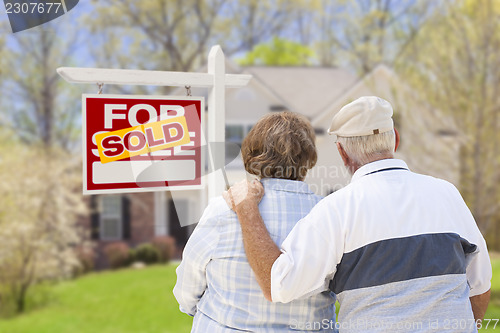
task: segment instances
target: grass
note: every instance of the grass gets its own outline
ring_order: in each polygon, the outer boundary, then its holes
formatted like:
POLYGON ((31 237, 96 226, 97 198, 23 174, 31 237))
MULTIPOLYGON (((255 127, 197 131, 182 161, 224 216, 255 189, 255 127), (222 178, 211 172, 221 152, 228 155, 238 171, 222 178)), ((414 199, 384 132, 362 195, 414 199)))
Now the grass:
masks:
POLYGON ((172 293, 175 282, 175 265, 155 266, 140 270, 128 269, 124 270, 90 274, 76 280, 62 283, 53 287, 51 300, 44 306, 12 319, 0 320, 0 332, 5 333, 145 333, 153 332, 168 333, 190 332, 192 318, 178 311, 178 305, 172 293))
MULTIPOLYGON (((494 258, 492 255, 492 263, 493 275, 491 291, 491 298, 489 306, 486 314, 484 319, 500 319, 500 258, 496 254, 494 258)), ((496 329, 491 328, 480 330, 486 332, 500 332, 500 322, 498 322, 496 329)), ((495 322, 491 320, 490 326, 495 324, 495 322)))
MULTIPOLYGON (((172 291, 175 281, 175 264, 167 266, 153 266, 140 270, 128 269, 124 270, 90 274, 76 280, 65 282, 52 287, 50 293, 51 297, 48 303, 33 309, 22 315, 9 319, 0 319, 0 332, 5 333, 151 333, 175 333, 190 332, 192 318, 178 311, 178 304, 173 296, 172 291)), ((492 262, 493 268, 492 299, 485 318, 495 319, 500 318, 500 258, 495 258, 492 262)), ((493 328, 495 322, 491 321, 487 330, 482 328, 481 332, 500 332, 500 323, 493 328)))

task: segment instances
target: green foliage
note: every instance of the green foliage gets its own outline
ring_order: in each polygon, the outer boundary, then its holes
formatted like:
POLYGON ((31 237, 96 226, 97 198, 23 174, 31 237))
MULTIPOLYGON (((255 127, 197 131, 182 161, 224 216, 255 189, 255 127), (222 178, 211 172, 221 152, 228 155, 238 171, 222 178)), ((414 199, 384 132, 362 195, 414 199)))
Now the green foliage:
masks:
POLYGON ((429 0, 409 1, 388 0, 380 1, 352 0, 343 0, 341 1, 323 1, 320 9, 314 18, 319 37, 315 42, 319 60, 321 65, 338 65, 352 68, 361 74, 366 74, 381 63, 392 65, 415 37, 431 12, 438 11, 441 2, 429 0))
MULTIPOLYGON (((27 312, 42 308, 46 306, 51 302, 53 294, 52 294, 54 283, 48 282, 42 282, 44 283, 39 283, 30 287, 29 293, 27 293, 24 301, 25 303, 25 307, 24 312, 27 312)), ((2 318, 9 319, 19 315, 17 307, 16 308, 17 301, 14 293, 4 290, 0 294, 2 296, 0 299, 0 319, 2 318)), ((0 286, 0 290, 6 287, 4 286, 0 286)))
POLYGON ((139 245, 134 249, 130 250, 130 256, 133 261, 137 261, 142 262, 146 264, 152 264, 160 262, 160 253, 156 247, 149 243, 144 243, 139 245))
POLYGON ((499 129, 500 111, 499 89, 500 85, 500 59, 497 54, 500 47, 500 5, 497 0, 446 2, 447 6, 441 11, 435 13, 403 54, 398 65, 398 70, 406 82, 410 83, 416 94, 428 105, 446 115, 448 126, 456 126, 456 136, 452 142, 459 146, 460 186, 461 192, 491 248, 500 249, 500 164, 500 133, 499 129))
POLYGON ((202 0, 159 0, 127 1, 101 0, 93 4, 93 10, 86 19, 86 25, 90 27, 94 37, 92 42, 98 45, 93 52, 101 67, 141 68, 158 70, 185 71, 195 70, 205 64, 208 51, 211 45, 221 44, 226 55, 247 51, 259 43, 281 33, 293 22, 300 9, 305 6, 302 1, 276 0, 271 1, 249 0, 202 0))
POLYGON ((293 66, 310 65, 313 63, 314 53, 309 47, 289 40, 274 37, 271 42, 257 45, 243 58, 238 61, 240 65, 246 66, 253 65, 278 66, 293 66))

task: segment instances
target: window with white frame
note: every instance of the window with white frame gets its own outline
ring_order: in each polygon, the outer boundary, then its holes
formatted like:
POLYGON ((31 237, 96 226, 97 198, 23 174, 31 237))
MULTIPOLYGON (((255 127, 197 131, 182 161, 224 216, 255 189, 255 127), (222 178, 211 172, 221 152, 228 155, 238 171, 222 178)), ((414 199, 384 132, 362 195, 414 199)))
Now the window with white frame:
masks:
POLYGON ((100 238, 103 240, 122 240, 122 197, 118 195, 110 195, 108 196, 102 196, 101 199, 100 229, 100 238))
POLYGON ((226 143, 226 164, 227 164, 234 160, 239 154, 243 139, 244 139, 253 126, 252 124, 226 124, 225 131, 226 143))

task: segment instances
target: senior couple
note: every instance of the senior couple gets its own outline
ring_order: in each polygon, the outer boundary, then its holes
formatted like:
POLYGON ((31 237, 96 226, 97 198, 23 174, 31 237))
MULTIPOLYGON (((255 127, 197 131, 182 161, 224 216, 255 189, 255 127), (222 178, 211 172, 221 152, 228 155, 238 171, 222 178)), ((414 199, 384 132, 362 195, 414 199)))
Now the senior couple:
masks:
POLYGON ((173 291, 182 311, 194 317, 192 332, 404 332, 477 332, 477 322, 483 319, 488 305, 492 273, 486 244, 470 212, 457 189, 446 181, 411 172, 405 162, 392 157, 399 144, 399 135, 393 126, 391 105, 380 97, 368 96, 357 99, 343 107, 333 118, 329 132, 336 135, 336 148, 352 177, 350 184, 324 198, 314 195, 304 181, 307 171, 315 165, 317 159, 314 130, 305 118, 290 112, 275 113, 265 116, 252 128, 242 145, 242 155, 246 171, 258 177, 260 181, 242 181, 209 204, 186 246, 181 264, 177 270, 177 283, 173 291), (336 320, 334 304, 337 298, 340 304, 339 314, 336 320))

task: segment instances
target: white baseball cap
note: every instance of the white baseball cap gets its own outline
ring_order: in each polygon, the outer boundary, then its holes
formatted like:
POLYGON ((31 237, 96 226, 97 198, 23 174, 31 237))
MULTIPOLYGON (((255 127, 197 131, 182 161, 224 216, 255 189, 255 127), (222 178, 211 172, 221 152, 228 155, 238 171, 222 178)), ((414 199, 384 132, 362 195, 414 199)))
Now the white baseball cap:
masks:
POLYGON ((393 118, 392 120, 393 110, 391 104, 387 101, 381 98, 374 96, 363 96, 344 106, 333 118, 328 133, 344 137, 363 136, 377 134, 387 132, 394 129, 393 118))

